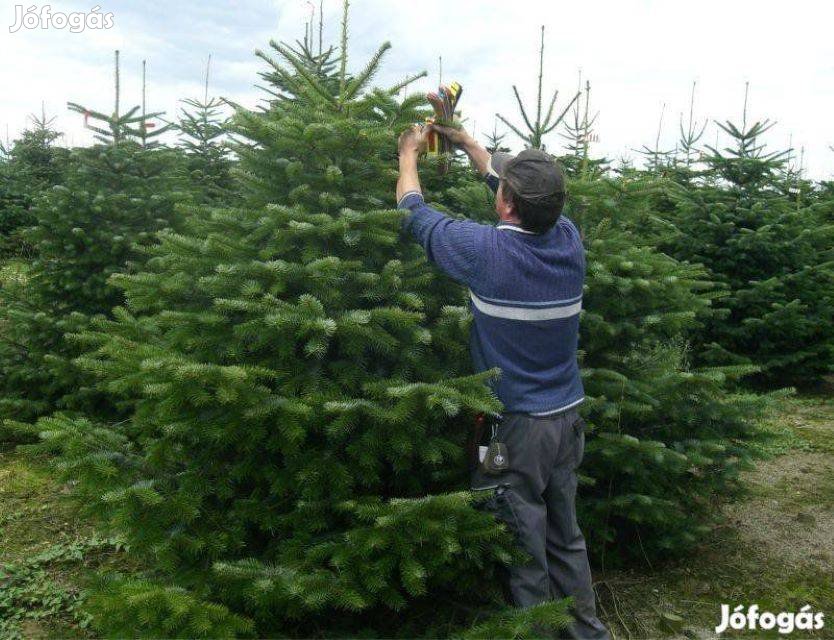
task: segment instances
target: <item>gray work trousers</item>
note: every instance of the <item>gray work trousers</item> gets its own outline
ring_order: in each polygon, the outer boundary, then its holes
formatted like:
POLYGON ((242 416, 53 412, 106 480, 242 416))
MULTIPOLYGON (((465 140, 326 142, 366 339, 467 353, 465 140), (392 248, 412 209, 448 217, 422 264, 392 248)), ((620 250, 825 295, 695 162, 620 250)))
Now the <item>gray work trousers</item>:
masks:
POLYGON ((520 545, 530 556, 528 563, 509 568, 509 590, 516 607, 528 607, 550 600, 572 596, 575 622, 566 632, 569 637, 587 639, 608 639, 608 632, 596 615, 595 600, 585 541, 577 523, 575 505, 577 482, 576 470, 584 454, 584 422, 574 408, 556 415, 544 417, 534 417, 527 414, 504 413, 494 438, 507 446, 509 468, 498 475, 487 475, 478 467, 472 473, 471 486, 473 490, 495 488, 495 494, 484 504, 484 508, 506 523, 520 545))

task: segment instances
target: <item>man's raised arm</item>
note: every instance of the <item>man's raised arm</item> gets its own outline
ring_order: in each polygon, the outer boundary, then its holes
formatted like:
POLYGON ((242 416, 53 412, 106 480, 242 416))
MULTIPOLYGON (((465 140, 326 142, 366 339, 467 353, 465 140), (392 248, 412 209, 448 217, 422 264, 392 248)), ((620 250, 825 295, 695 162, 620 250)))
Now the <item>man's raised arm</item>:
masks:
POLYGON ((486 228, 470 220, 461 220, 449 217, 426 204, 421 191, 417 167, 418 156, 425 149, 427 128, 416 125, 400 135, 398 146, 400 171, 396 192, 398 208, 411 211, 404 221, 405 227, 425 249, 428 258, 453 279, 468 285, 477 278, 481 257, 476 247, 486 228))
POLYGON ((459 129, 438 125, 430 125, 430 128, 445 136, 455 145, 464 151, 468 156, 472 165, 481 176, 485 178, 492 190, 496 192, 498 185, 498 178, 490 169, 490 164, 491 154, 483 146, 478 143, 476 139, 463 129, 459 129))

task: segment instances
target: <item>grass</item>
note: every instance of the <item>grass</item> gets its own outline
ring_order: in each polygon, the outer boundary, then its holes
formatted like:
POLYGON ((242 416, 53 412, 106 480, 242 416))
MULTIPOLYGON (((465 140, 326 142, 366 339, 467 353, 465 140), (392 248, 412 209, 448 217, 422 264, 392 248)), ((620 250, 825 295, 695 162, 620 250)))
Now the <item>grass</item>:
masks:
POLYGON ((785 420, 794 430, 796 434, 808 444, 810 448, 821 453, 834 454, 834 411, 832 399, 834 395, 834 388, 826 395, 818 395, 793 400, 790 404, 791 412, 785 416, 785 420))
MULTIPOLYGON (((693 555, 660 566, 614 571, 596 576, 601 616, 611 629, 614 638, 714 638, 721 604, 757 604, 764 611, 798 611, 805 604, 834 617, 834 464, 834 397, 807 396, 784 399, 775 420, 761 427, 773 436, 762 452, 766 458, 746 476, 748 489, 743 499, 725 506, 723 523, 712 531, 693 555)), ((78 517, 70 501, 68 488, 54 480, 45 462, 8 451, 0 454, 0 614, 0 638, 91 638, 82 604, 84 586, 94 570, 129 567, 115 540, 102 539, 90 522, 78 517)), ((775 632, 732 632, 732 636, 755 637, 780 636, 775 632)), ((825 637, 826 629, 816 635, 795 631, 801 637, 825 637)), ((828 637, 834 623, 829 621, 828 637)))
POLYGON ((0 637, 5 639, 26 638, 88 638, 86 627, 89 621, 81 606, 82 590, 92 569, 118 562, 121 555, 117 541, 101 537, 90 523, 77 516, 65 488, 54 481, 44 462, 25 458, 20 453, 0 452, 0 562, 0 637))
MULTIPOLYGON (((714 533, 699 549, 697 555, 650 571, 632 571, 616 573, 598 580, 596 585, 602 616, 615 638, 715 637, 714 628, 720 621, 721 603, 732 606, 758 604, 763 612, 799 611, 807 603, 815 611, 824 611, 829 617, 834 609, 834 585, 832 581, 830 564, 810 555, 804 565, 796 566, 749 544, 745 537, 730 527, 714 533)), ((734 637, 761 637, 769 635, 759 630, 745 633, 733 632, 734 637)), ((824 631, 814 635, 805 633, 805 637, 831 637, 824 631)))
POLYGON ((24 261, 17 259, 12 259, 0 264, 0 286, 13 284, 18 285, 24 285, 27 280, 27 266, 24 261))
MULTIPOLYGON (((715 637, 714 627, 720 622, 720 605, 757 604, 765 612, 798 611, 806 604, 830 617, 834 614, 834 458, 834 397, 785 398, 773 423, 762 427, 774 436, 766 454, 771 454, 746 476, 748 489, 743 499, 723 507, 724 522, 716 527, 692 555, 659 567, 607 573, 596 578, 602 616, 616 638, 715 637)), ((727 631, 734 637, 782 637, 778 632, 754 631, 727 631)), ((833 621, 828 622, 829 629, 813 632, 794 630, 793 637, 831 637, 833 621)))

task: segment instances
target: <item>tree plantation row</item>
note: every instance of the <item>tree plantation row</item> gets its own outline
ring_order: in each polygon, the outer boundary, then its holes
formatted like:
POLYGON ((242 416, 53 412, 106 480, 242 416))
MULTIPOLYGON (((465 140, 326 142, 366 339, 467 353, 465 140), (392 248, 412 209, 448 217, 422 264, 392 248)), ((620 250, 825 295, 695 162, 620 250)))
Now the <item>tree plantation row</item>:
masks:
MULTIPOLYGON (((469 366, 467 292, 440 274, 404 234, 394 198, 397 135, 430 113, 422 94, 403 95, 419 74, 391 88, 371 88, 388 44, 358 71, 348 58, 346 28, 339 47, 269 43, 260 80, 269 89, 264 106, 252 109, 210 98, 187 101, 175 146, 161 144, 154 113, 101 111, 70 103, 91 124, 99 143, 87 148, 63 149, 45 117, 5 150, 0 166, 0 241, 4 262, 0 295, 0 442, 50 454, 87 513, 124 540, 140 571, 102 576, 85 603, 100 634, 132 637, 419 636, 493 637, 522 632, 534 624, 564 625, 564 601, 516 611, 502 607, 498 575, 518 550, 469 489, 465 447, 475 414, 501 410, 481 375, 469 366)), ((792 169, 787 155, 766 150, 767 122, 719 124, 733 142, 725 150, 702 146, 691 126, 675 152, 648 151, 645 167, 614 164, 593 154, 588 85, 557 121, 540 106, 528 133, 509 125, 529 145, 541 147, 555 131, 569 140, 560 160, 570 177, 565 214, 580 228, 587 253, 587 276, 581 320, 580 362, 587 398, 582 409, 589 431, 580 487, 580 522, 598 562, 607 566, 684 554, 712 524, 717 502, 732 495, 762 436, 758 424, 779 389, 818 384, 834 365, 834 182, 809 182, 792 169)), ((493 206, 489 190, 460 157, 425 160, 421 170, 427 201, 454 214, 489 222, 493 206)))

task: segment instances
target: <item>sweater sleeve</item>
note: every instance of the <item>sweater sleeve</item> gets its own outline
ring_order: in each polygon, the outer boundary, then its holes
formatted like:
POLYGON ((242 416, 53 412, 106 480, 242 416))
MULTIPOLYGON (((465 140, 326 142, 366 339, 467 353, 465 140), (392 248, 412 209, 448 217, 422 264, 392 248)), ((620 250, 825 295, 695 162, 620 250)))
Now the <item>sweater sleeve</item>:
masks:
POLYGON ((497 193, 499 185, 500 179, 498 174, 492 167, 492 156, 490 156, 490 160, 487 166, 487 172, 483 177, 486 183, 493 193, 497 193))
POLYGON ((492 191, 493 193, 497 193, 498 188, 499 184, 499 178, 495 175, 491 173, 487 173, 484 177, 486 183, 492 191))
POLYGON ((457 220, 438 211, 426 204, 421 193, 414 191, 405 194, 398 203, 398 208, 411 211, 404 221, 404 228, 409 231, 424 248, 429 259, 454 280, 467 285, 476 280, 480 266, 481 254, 477 249, 478 240, 485 230, 485 226, 469 220, 457 220))

